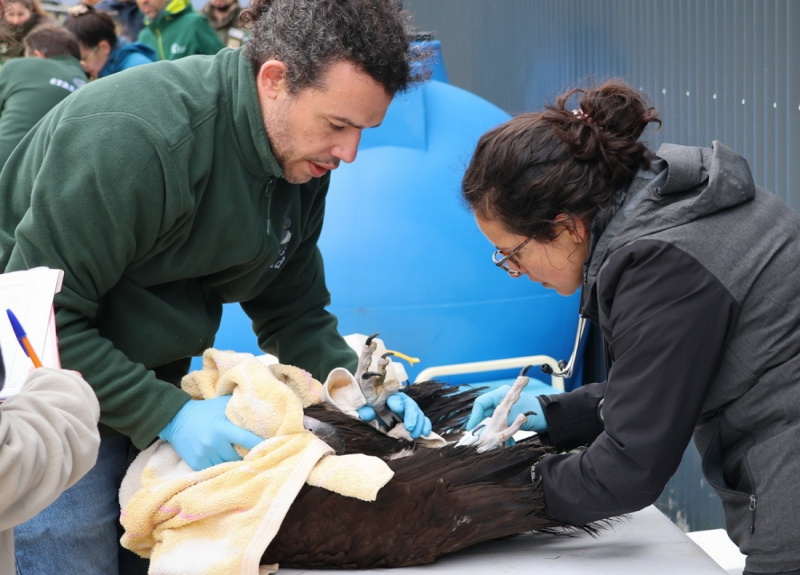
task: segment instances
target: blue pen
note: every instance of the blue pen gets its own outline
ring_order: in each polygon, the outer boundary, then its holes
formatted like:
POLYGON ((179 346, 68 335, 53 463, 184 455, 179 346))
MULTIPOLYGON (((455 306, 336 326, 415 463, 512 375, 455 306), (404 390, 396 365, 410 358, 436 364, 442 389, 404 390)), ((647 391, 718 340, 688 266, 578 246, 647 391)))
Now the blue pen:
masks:
POLYGON ((35 367, 38 368, 43 367, 38 357, 29 341, 25 331, 16 317, 10 309, 7 309, 8 316, 16 337, 26 354, 32 361, 35 367))

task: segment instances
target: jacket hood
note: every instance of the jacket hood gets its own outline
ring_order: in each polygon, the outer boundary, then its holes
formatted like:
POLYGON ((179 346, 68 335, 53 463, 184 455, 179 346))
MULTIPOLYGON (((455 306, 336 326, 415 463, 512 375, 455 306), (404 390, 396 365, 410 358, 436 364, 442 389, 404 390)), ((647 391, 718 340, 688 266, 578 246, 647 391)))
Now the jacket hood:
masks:
POLYGON ((119 62, 123 61, 128 54, 135 53, 139 53, 154 61, 158 59, 156 52, 151 47, 139 42, 134 42, 132 43, 120 38, 118 43, 113 53, 114 59, 119 62))
POLYGON ((119 72, 123 70, 125 61, 128 56, 133 53, 137 53, 141 54, 151 61, 156 62, 158 58, 155 51, 150 47, 142 43, 137 42, 133 43, 127 41, 124 37, 120 36, 117 44, 111 52, 106 63, 97 76, 101 78, 119 72))
POLYGON ((615 251, 637 239, 680 226, 752 200, 755 195, 755 186, 750 168, 744 158, 718 141, 713 141, 711 148, 703 148, 664 144, 660 147, 649 169, 639 171, 630 186, 622 192, 625 197, 620 207, 602 230, 592 230, 594 246, 587 262, 582 299, 582 309, 588 304, 597 275, 605 262, 615 251))

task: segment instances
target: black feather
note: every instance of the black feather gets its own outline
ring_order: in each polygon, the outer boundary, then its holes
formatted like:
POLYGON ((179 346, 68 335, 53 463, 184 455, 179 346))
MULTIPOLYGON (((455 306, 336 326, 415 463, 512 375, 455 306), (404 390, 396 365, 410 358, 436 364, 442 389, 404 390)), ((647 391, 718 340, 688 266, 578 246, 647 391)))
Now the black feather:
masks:
MULTIPOLYGON (((475 399, 483 389, 475 389, 463 391, 457 387, 431 381, 413 385, 404 392, 414 400, 431 420, 434 431, 449 441, 458 438, 470 413, 475 399)), ((322 404, 305 408, 305 415, 330 424, 337 428, 345 441, 345 453, 361 453, 386 459, 406 450, 415 450, 419 448, 417 443, 394 438, 379 432, 370 424, 330 408, 322 404)))
MULTIPOLYGON (((441 449, 429 449, 384 435, 367 424, 321 406, 306 409, 307 415, 336 426, 344 438, 346 453, 358 452, 383 457, 396 474, 379 492, 375 502, 365 502, 306 485, 293 503, 278 533, 264 553, 262 563, 278 563, 285 567, 308 568, 355 568, 398 567, 427 564, 441 556, 482 542, 532 531, 566 527, 547 515, 542 491, 531 484, 530 466, 549 452, 534 439, 522 441, 511 447, 479 454, 474 448, 449 445, 441 449), (405 449, 412 450, 410 456, 391 458, 405 449)), ((462 392, 457 388, 433 382, 411 386, 407 392, 431 419, 436 433, 453 440, 463 431, 463 425, 480 390, 462 392)))
POLYGON ((412 456, 388 461, 396 476, 380 490, 376 501, 369 503, 341 496, 323 489, 306 486, 295 500, 278 533, 263 556, 263 562, 301 568, 353 568, 398 567, 430 563, 442 555, 482 542, 539 529, 555 528, 561 525, 545 514, 542 492, 534 489, 530 481, 530 466, 547 452, 544 448, 531 441, 519 443, 510 448, 479 454, 472 448, 449 446, 438 450, 421 449, 412 456))

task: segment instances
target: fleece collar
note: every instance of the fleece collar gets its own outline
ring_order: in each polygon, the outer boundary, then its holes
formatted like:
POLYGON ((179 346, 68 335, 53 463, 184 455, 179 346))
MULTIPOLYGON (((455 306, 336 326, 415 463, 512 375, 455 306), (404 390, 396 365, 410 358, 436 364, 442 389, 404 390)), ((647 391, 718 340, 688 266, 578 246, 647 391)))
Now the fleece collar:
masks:
POLYGON ((152 27, 158 27, 162 22, 167 22, 185 13, 193 11, 193 10, 190 0, 170 0, 154 20, 150 20, 145 16, 144 21, 145 25, 152 27))
POLYGON ((232 85, 231 101, 232 105, 233 125, 239 127, 249 127, 249 129, 237 129, 235 132, 242 156, 249 171, 258 177, 266 177, 273 176, 283 178, 283 172, 272 152, 261 112, 253 67, 245 55, 244 50, 240 49, 229 53, 238 60, 236 70, 231 77, 232 85))
POLYGON ((713 141, 711 148, 702 148, 665 144, 660 147, 649 169, 640 170, 624 194, 623 202, 592 242, 594 247, 586 267, 581 309, 591 307, 593 298, 591 294, 597 277, 603 265, 614 252, 639 238, 674 228, 752 200, 755 194, 755 186, 749 166, 744 158, 718 141, 713 141))

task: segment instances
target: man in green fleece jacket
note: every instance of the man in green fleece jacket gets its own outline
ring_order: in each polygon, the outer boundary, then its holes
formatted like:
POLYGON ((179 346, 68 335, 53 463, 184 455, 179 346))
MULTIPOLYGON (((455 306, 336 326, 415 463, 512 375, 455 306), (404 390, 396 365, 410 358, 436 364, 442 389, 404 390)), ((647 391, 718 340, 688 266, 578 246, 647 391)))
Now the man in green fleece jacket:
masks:
POLYGON ((138 40, 154 49, 160 60, 174 60, 193 55, 213 55, 224 47, 221 41, 205 16, 194 11, 190 0, 137 0, 137 4, 145 16, 145 25, 139 34, 138 40))
MULTIPOLYGON (((87 85, 48 115, 20 145, 0 175, 0 268, 9 271, 42 265, 65 270, 64 284, 55 301, 62 364, 81 372, 99 397, 103 439, 96 467, 43 513, 16 529, 17 561, 25 575, 52 573, 117 574, 117 479, 125 472, 130 445, 142 450, 159 437, 171 442, 180 456, 195 469, 237 458, 233 443, 250 448, 261 439, 230 423, 223 413, 228 397, 194 402, 177 385, 194 357, 212 345, 225 302, 239 302, 250 317, 261 348, 323 379, 334 366, 356 369, 357 357, 337 332, 337 320, 324 309, 330 300, 318 245, 331 169, 355 159, 362 130, 380 124, 394 94, 415 80, 403 16, 394 0, 255 0, 244 14, 252 38, 244 48, 145 66, 87 85)), ((419 408, 405 404, 405 427, 414 427, 419 408)))
POLYGON ((25 39, 26 57, 9 61, 0 70, 0 170, 19 142, 38 121, 52 108, 77 89, 89 82, 80 63, 80 54, 78 42, 72 33, 62 27, 48 26, 33 30, 25 39))

